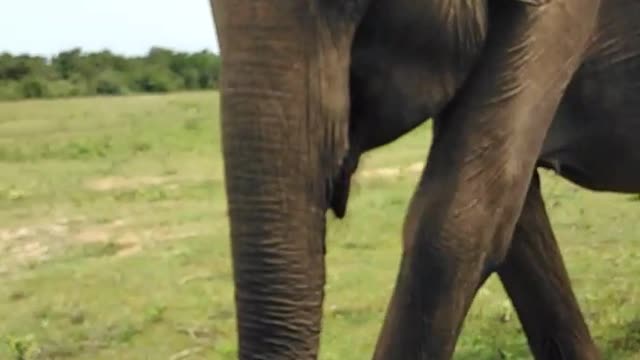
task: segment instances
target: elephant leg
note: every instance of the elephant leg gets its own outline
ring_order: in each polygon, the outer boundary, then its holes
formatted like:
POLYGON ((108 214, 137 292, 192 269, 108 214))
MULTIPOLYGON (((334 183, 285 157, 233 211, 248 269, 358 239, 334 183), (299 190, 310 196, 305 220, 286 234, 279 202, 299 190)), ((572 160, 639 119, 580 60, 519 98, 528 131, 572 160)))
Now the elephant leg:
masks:
POLYGON ((585 359, 599 359, 600 355, 592 339, 572 289, 566 269, 548 217, 540 190, 540 181, 537 172, 533 179, 521 214, 516 227, 510 249, 503 263, 498 269, 498 273, 515 307, 528 339, 530 347, 536 359, 554 360, 585 359))
POLYGON ((427 164, 410 207, 405 234, 405 248, 395 286, 374 355, 376 359, 446 360, 452 357, 463 322, 477 290, 490 273, 496 270, 505 259, 547 131, 568 83, 579 66, 597 19, 599 0, 565 0, 546 2, 540 7, 519 1, 500 1, 491 7, 491 25, 482 55, 472 72, 445 111, 435 118, 437 126, 427 164))
POLYGON ((449 359, 452 353, 465 315, 477 291, 490 273, 485 266, 485 258, 482 254, 487 252, 487 247, 475 245, 471 239, 468 247, 448 246, 435 242, 431 243, 424 224, 425 210, 434 208, 429 200, 431 192, 426 190, 429 186, 421 183, 412 199, 404 225, 403 246, 403 254, 395 291, 392 296, 383 328, 378 341, 374 356, 375 360, 410 359, 449 359))

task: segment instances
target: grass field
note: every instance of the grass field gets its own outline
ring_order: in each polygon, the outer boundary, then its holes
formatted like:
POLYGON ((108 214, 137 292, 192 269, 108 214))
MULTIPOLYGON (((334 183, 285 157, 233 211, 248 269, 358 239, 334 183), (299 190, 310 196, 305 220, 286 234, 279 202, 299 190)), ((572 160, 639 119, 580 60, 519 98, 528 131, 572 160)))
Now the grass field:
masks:
MULTIPOLYGON (((233 359, 235 355, 234 312, 218 129, 218 94, 207 93, 6 103, 0 104, 0 360, 35 359, 233 359)), ((400 230, 407 203, 417 179, 417 164, 426 158, 430 128, 424 127, 367 157, 354 187, 347 220, 330 220, 328 246, 328 282, 321 359, 370 359, 396 273, 400 248, 400 230)), ((583 310, 606 359, 640 359, 640 197, 586 192, 546 172, 543 177, 544 191, 558 237, 583 310)), ((498 281, 493 277, 477 296, 457 348, 456 359, 530 359, 528 349, 515 314, 498 281)))

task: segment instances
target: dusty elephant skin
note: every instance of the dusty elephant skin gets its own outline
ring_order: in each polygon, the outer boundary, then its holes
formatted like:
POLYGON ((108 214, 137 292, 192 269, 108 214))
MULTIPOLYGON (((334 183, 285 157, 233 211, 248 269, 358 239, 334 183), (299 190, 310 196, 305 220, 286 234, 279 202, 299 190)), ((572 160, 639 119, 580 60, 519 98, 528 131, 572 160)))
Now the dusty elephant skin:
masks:
POLYGON ((497 272, 515 306, 535 359, 600 359, 575 297, 543 203, 536 169, 543 166, 588 189, 640 193, 640 91, 640 23, 633 14, 640 14, 640 2, 633 0, 392 0, 211 0, 221 50, 223 143, 236 294, 239 353, 240 359, 313 359, 317 358, 323 300, 325 215, 331 208, 339 218, 346 215, 350 181, 362 153, 393 141, 429 118, 434 118, 434 137, 427 163, 408 210, 403 231, 404 248, 397 280, 374 353, 374 359, 451 359, 461 327, 475 294, 490 274, 497 272))

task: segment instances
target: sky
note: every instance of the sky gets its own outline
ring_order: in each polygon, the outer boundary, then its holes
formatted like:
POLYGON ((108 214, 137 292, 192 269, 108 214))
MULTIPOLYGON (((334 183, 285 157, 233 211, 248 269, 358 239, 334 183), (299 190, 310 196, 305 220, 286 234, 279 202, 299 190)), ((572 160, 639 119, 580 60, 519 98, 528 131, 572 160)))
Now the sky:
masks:
POLYGON ((79 47, 87 51, 97 51, 105 49, 124 55, 143 55, 153 46, 159 46, 181 51, 196 51, 208 49, 217 53, 218 49, 210 8, 209 0, 6 0, 0 0, 0 53, 4 52, 51 56, 63 50, 79 47))

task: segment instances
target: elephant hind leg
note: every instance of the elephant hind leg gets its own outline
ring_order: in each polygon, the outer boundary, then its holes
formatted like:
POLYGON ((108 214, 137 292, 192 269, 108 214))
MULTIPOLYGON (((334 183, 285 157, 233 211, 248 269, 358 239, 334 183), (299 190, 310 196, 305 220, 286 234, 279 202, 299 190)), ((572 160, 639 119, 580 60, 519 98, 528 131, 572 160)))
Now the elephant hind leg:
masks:
POLYGON ((538 174, 534 174, 522 212, 516 226, 510 249, 498 272, 508 294, 513 302, 528 339, 529 345, 536 359, 599 359, 600 355, 592 339, 572 289, 570 282, 561 254, 548 218, 540 191, 540 182, 538 174))

